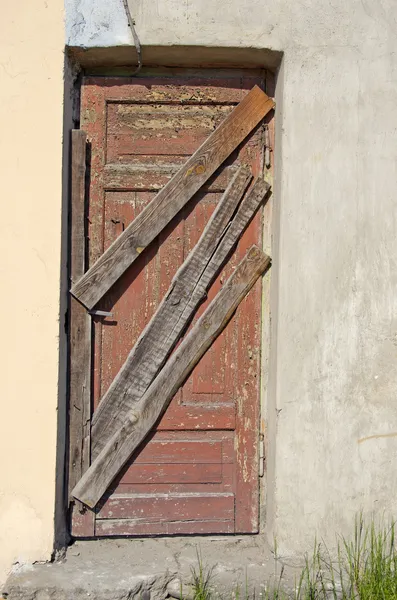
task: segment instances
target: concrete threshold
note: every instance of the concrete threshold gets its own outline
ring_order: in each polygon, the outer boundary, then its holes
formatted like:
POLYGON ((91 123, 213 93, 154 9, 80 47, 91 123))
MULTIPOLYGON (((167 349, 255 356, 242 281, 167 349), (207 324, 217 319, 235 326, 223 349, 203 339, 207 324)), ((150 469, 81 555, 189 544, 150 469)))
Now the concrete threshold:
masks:
POLYGON ((274 572, 274 557, 268 549, 263 535, 251 536, 159 538, 77 541, 67 549, 65 556, 60 560, 51 563, 17 566, 8 579, 3 590, 3 596, 9 600, 89 600, 162 600, 166 598, 192 598, 192 570, 199 568, 198 555, 200 555, 205 570, 212 569, 211 587, 215 595, 234 595, 237 590, 239 595, 257 597, 263 593, 274 572))

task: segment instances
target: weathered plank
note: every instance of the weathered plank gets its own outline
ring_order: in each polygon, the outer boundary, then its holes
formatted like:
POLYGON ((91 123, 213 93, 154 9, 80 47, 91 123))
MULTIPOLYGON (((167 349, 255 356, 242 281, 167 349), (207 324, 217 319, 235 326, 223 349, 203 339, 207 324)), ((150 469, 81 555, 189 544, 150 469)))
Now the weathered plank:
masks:
MULTIPOLYGON (((129 190, 133 186, 133 190, 149 190, 158 191, 164 187, 181 167, 184 163, 186 157, 173 157, 173 162, 166 163, 157 156, 150 156, 151 162, 144 163, 141 157, 137 160, 126 163, 109 163, 104 166, 103 173, 103 185, 106 190, 129 190)), ((221 167, 202 186, 206 191, 213 192, 223 192, 229 183, 237 168, 235 164, 227 166, 221 167)))
POLYGON ((113 434, 122 425, 127 414, 135 402, 140 399, 151 383, 173 348, 194 310, 205 295, 206 288, 203 288, 201 294, 194 293, 197 283, 211 259, 251 178, 249 170, 243 166, 237 172, 230 183, 196 245, 176 274, 168 291, 153 317, 144 330, 131 351, 126 361, 101 401, 93 416, 92 431, 92 458, 96 457, 113 434), (190 303, 193 294, 196 302, 190 303), (190 307, 189 311, 185 311, 186 306, 190 307))
POLYGON ((92 431, 92 456, 94 460, 110 438, 124 422, 126 416, 147 389, 171 352, 183 331, 190 321, 197 307, 205 297, 208 289, 230 252, 254 214, 269 189, 269 185, 262 180, 258 179, 241 204, 229 225, 227 221, 231 217, 248 181, 246 169, 240 169, 233 179, 195 247, 175 276, 170 288, 155 314, 141 335, 118 374, 105 394, 93 416, 92 431))
POLYGON ((197 307, 205 295, 208 288, 216 276, 231 251, 237 243, 241 235, 254 216, 262 201, 265 197, 270 189, 270 185, 263 180, 258 178, 239 207, 234 217, 228 226, 215 252, 199 280, 190 299, 189 304, 185 309, 183 319, 191 309, 191 306, 197 307))
POLYGON ((211 404, 187 405, 170 406, 166 413, 158 425, 158 430, 171 431, 169 430, 180 431, 186 430, 191 431, 196 429, 205 430, 235 430, 236 424, 236 414, 234 402, 223 402, 214 409, 211 404))
MULTIPOLYGON (((89 465, 90 453, 90 391, 91 331, 91 319, 82 305, 72 297, 70 301, 70 319, 69 323, 70 339, 69 367, 70 371, 69 416, 69 479, 68 483, 69 495, 71 491, 89 465)), ((70 234, 71 243, 70 264, 70 280, 74 281, 81 277, 85 269, 85 190, 86 156, 86 133, 81 130, 72 130, 71 151, 72 156, 71 177, 70 234)), ((85 515, 86 508, 78 502, 72 506, 72 533, 77 533, 81 535, 93 535, 94 525, 92 517, 85 515)))
POLYGON ((235 525, 234 518, 227 520, 217 520, 213 519, 200 521, 188 519, 184 521, 165 521, 159 520, 147 521, 144 519, 110 519, 97 519, 95 527, 95 535, 108 537, 112 536, 169 535, 184 535, 193 534, 197 535, 220 534, 231 534, 235 532, 235 525))
POLYGON ((83 303, 87 308, 91 309, 137 257, 150 243, 199 189, 269 111, 274 107, 274 103, 259 87, 255 86, 217 128, 165 186, 145 209, 113 243, 101 257, 71 289, 71 293, 83 303))
POLYGON ((166 514, 172 520, 182 521, 186 519, 191 519, 193 514, 197 520, 212 519, 229 519, 233 517, 234 507, 234 497, 233 493, 218 494, 216 498, 210 493, 195 494, 172 494, 160 495, 144 494, 131 495, 122 505, 117 498, 108 499, 98 513, 98 518, 112 517, 116 519, 125 517, 142 518, 148 521, 162 519, 166 514))
POLYGON ((120 483, 123 484, 158 484, 162 483, 179 484, 192 484, 201 483, 205 484, 222 483, 222 464, 208 464, 195 462, 189 465, 176 463, 159 465, 153 464, 135 464, 131 466, 126 475, 124 475, 120 483))
POLYGON ((95 506, 114 478, 163 413, 177 390, 231 318, 238 305, 270 263, 270 259, 257 246, 252 246, 232 275, 185 338, 141 399, 129 414, 120 428, 112 437, 73 490, 73 495, 91 508, 95 506))
POLYGON ((111 436, 122 424, 133 403, 140 399, 149 386, 174 346, 198 303, 205 293, 205 288, 195 304, 191 304, 190 300, 195 291, 196 285, 216 249, 251 178, 249 170, 243 167, 238 170, 225 192, 196 245, 176 274, 168 291, 153 317, 144 330, 131 351, 126 361, 101 401, 93 417, 92 443, 92 457, 95 458, 111 436), (190 311, 186 314, 185 307, 190 304, 190 311))
POLYGON ((185 155, 186 158, 194 153, 197 148, 201 145, 221 122, 234 108, 229 104, 207 104, 204 111, 200 105, 185 105, 182 111, 180 105, 176 104, 160 103, 140 104, 134 103, 109 103, 107 113, 107 162, 116 162, 118 156, 148 156, 152 155, 175 156, 185 155), (159 141, 159 132, 161 136, 159 141))
POLYGON ((202 439, 199 441, 174 440, 170 440, 158 439, 158 433, 150 444, 146 445, 138 455, 134 461, 134 466, 138 464, 145 465, 152 464, 158 466, 165 464, 191 464, 195 463, 210 464, 222 464, 222 440, 217 441, 202 439))

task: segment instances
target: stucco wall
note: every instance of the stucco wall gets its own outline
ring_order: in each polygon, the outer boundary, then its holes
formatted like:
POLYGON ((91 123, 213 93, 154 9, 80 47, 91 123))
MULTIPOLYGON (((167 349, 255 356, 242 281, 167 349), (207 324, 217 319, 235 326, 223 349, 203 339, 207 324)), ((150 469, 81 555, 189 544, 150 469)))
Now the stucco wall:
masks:
MULTIPOLYGON (((396 144, 397 114, 397 6, 394 0, 303 0, 246 0, 185 0, 129 0, 144 50, 151 46, 188 45, 272 49, 285 52, 277 84, 277 130, 275 200, 279 210, 274 227, 271 370, 268 399, 267 527, 270 538, 276 534, 281 553, 292 555, 308 549, 316 532, 332 541, 335 531, 346 531, 358 509, 396 514, 397 404, 397 375, 396 362, 397 328, 396 144)), ((121 1, 67 0, 67 44, 78 47, 115 46, 128 42, 129 36, 121 1)))
POLYGON ((0 583, 13 563, 49 559, 53 547, 54 527, 56 431, 58 388, 58 364, 62 175, 63 73, 64 28, 62 0, 22 0, 6 4, 0 22, 0 158, 2 213, 0 224, 0 262, 2 289, 0 300, 1 327, 0 366, 1 395, 0 518, 0 583))

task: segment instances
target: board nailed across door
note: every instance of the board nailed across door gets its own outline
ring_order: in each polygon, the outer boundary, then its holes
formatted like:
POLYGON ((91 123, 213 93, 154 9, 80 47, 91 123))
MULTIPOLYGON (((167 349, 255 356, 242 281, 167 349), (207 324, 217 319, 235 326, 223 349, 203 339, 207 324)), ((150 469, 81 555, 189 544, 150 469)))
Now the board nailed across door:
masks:
MULTIPOLYGON (((176 395, 159 423, 108 490, 94 511, 76 507, 72 516, 72 535, 77 536, 251 533, 258 531, 258 469, 261 297, 261 285, 258 281, 223 332, 204 356, 176 395)), ((190 71, 185 77, 148 78, 86 78, 82 86, 81 123, 90 144, 88 223, 89 264, 93 265, 187 159, 200 146, 254 85, 264 86, 260 75, 235 74, 217 78, 190 71)), ((133 345, 155 311, 177 270, 196 243, 238 165, 246 162, 257 176, 263 169, 263 126, 259 126, 127 270, 95 307, 112 313, 111 317, 94 319, 92 390, 94 410, 122 366, 133 345)), ((261 245, 261 215, 260 211, 245 232, 232 256, 211 288, 207 300, 200 308, 193 321, 198 318, 252 244, 261 245)))

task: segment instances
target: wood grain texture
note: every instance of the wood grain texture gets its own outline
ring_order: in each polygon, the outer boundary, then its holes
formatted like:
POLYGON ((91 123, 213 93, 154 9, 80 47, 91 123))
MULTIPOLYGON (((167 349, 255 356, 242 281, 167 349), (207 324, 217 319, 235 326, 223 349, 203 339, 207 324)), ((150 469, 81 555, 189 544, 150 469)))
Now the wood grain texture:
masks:
POLYGON ((136 464, 131 466, 127 475, 123 477, 121 484, 162 484, 166 483, 173 484, 195 484, 199 483, 203 484, 222 483, 222 464, 216 464, 194 463, 187 465, 182 463, 174 462, 176 463, 163 465, 149 464, 136 464))
POLYGON ((106 443, 123 423, 128 413, 142 396, 149 386, 175 345, 182 332, 190 320, 196 308, 205 295, 207 289, 226 257, 226 252, 218 256, 215 262, 211 260, 251 178, 249 169, 241 167, 234 176, 203 232, 198 242, 174 277, 168 291, 153 317, 144 330, 131 351, 126 361, 102 399, 93 417, 92 432, 92 456, 94 460, 106 443), (205 275, 205 284, 200 281, 208 266, 212 265, 205 275))
MULTIPOLYGON (((69 494, 89 465, 90 457, 90 391, 91 337, 91 320, 85 309, 78 301, 71 297, 70 304, 70 349, 69 358, 70 380, 69 403, 69 480, 68 484, 69 494)), ((76 281, 85 271, 85 180, 86 168, 86 147, 87 137, 85 132, 81 130, 73 130, 71 149, 72 156, 71 181, 70 229, 71 241, 70 270, 71 281, 76 281)), ((80 535, 93 535, 94 527, 92 515, 86 514, 86 508, 78 502, 74 502, 72 506, 72 533, 76 532, 80 535)))
POLYGON ((159 441, 157 437, 139 453, 134 462, 133 467, 139 464, 144 465, 156 465, 157 467, 163 464, 185 464, 187 465, 196 463, 207 464, 222 464, 222 440, 218 441, 206 441, 202 439, 200 441, 172 440, 163 440, 159 441))
POLYGON ((181 156, 190 157, 226 117, 233 110, 233 106, 222 104, 211 104, 206 106, 204 111, 201 105, 176 105, 160 103, 141 104, 133 103, 110 103, 108 107, 107 130, 107 163, 116 162, 120 155, 124 158, 131 156, 147 156, 155 154, 159 156, 181 156), (168 143, 159 143, 158 135, 161 130, 162 140, 168 143))
POLYGON ((157 430, 151 438, 149 443, 145 444, 133 455, 121 477, 116 479, 113 485, 108 489, 113 491, 109 496, 122 495, 124 499, 127 494, 152 493, 196 493, 209 492, 213 493, 233 491, 234 446, 233 433, 222 431, 205 432, 194 430, 188 433, 190 440, 186 440, 186 432, 161 432, 157 430), (175 474, 175 479, 171 482, 165 483, 164 475, 175 474), (219 472, 221 476, 220 482, 214 479, 214 472, 219 472), (195 481, 197 474, 204 479, 195 481))
POLYGON ((170 406, 157 427, 160 431, 170 431, 168 430, 179 431, 187 430, 191 431, 198 428, 202 430, 215 430, 219 429, 228 430, 234 430, 236 426, 236 421, 235 406, 234 402, 225 402, 217 405, 215 411, 213 405, 209 404, 199 405, 195 406, 190 404, 186 404, 174 406, 170 406))
POLYGON ((72 294, 91 310, 95 305, 136 258, 142 252, 207 180, 270 110, 274 107, 274 102, 256 85, 234 109, 144 210, 114 242, 99 259, 71 289, 72 294))
POLYGON ((225 402, 217 405, 215 410, 211 404, 207 404, 195 406, 188 404, 173 406, 171 405, 157 426, 158 431, 181 431, 186 430, 191 431, 198 428, 202 430, 206 430, 211 431, 215 429, 234 430, 236 426, 236 412, 234 402, 225 402))
POLYGON ((95 535, 104 537, 119 536, 164 535, 184 535, 233 534, 235 531, 235 525, 234 518, 227 520, 194 520, 188 519, 184 521, 166 521, 162 520, 154 521, 147 521, 144 519, 111 519, 97 519, 95 527, 95 535))
MULTIPOLYGON (((235 495, 234 517, 229 521, 197 521, 193 512, 185 521, 165 521, 162 514, 156 522, 124 514, 122 519, 96 517, 95 535, 126 535, 210 533, 245 531, 258 501, 257 441, 259 428, 259 386, 261 345, 261 281, 257 282, 231 321, 204 356, 172 400, 165 413, 105 493, 122 505, 130 495, 152 494, 231 493, 235 495), (222 483, 170 483, 152 482, 126 483, 145 452, 158 438, 163 443, 155 445, 158 466, 178 464, 179 449, 168 452, 165 440, 178 439, 181 445, 193 440, 202 448, 208 440, 222 440, 222 447, 229 450, 222 452, 222 483), (247 321, 255 322, 255 327, 248 327, 247 321), (168 462, 161 459, 163 449, 168 462)), ((244 85, 245 71, 231 70, 231 82, 217 71, 210 71, 211 78, 194 87, 199 71, 179 73, 180 81, 175 81, 175 72, 159 86, 158 77, 111 79, 102 76, 82 85, 81 122, 90 143, 90 181, 87 231, 90 266, 94 264, 111 244, 165 185, 191 155, 190 133, 199 147, 199 142, 189 125, 167 129, 167 123, 158 132, 159 144, 154 155, 121 154, 113 144, 118 156, 111 160, 107 149, 115 142, 107 127, 109 110, 120 107, 120 125, 124 126, 130 117, 129 105, 148 106, 164 101, 192 117, 192 112, 202 111, 204 121, 219 103, 231 109, 257 84, 270 96, 263 71, 244 85), (167 146, 169 137, 176 136, 187 143, 181 149, 184 155, 156 155, 167 146)), ((123 365, 129 353, 164 297, 176 272, 196 243, 234 173, 240 164, 248 164, 254 175, 263 177, 263 129, 259 125, 210 178, 109 291, 96 307, 113 311, 112 319, 93 319, 93 336, 96 340, 93 361, 92 405, 95 409, 123 365)), ((207 298, 194 314, 197 320, 252 244, 262 247, 262 226, 263 212, 262 205, 228 259, 223 270, 210 286, 207 298)), ((183 448, 181 454, 192 464, 207 463, 200 451, 183 448)), ((158 123, 153 113, 154 123, 143 120, 141 124, 145 136, 158 123)), ((220 124, 215 119, 212 131, 208 130, 207 136, 220 124)), ((271 202, 270 195, 265 210, 271 202)))
POLYGON ((98 518, 110 517, 115 518, 131 517, 142 518, 143 514, 145 520, 157 520, 163 516, 179 521, 190 518, 194 514, 196 520, 213 519, 233 519, 234 507, 234 496, 230 493, 224 493, 216 496, 210 493, 196 494, 160 494, 132 495, 122 506, 117 497, 108 499, 98 512, 98 518))
MULTIPOLYGON (((171 157, 173 161, 164 162, 163 157, 154 156, 144 157, 149 162, 144 162, 141 156, 138 160, 135 156, 130 163, 109 163, 104 165, 103 176, 104 179, 103 184, 106 190, 127 190, 131 188, 133 181, 133 186, 136 191, 140 189, 158 191, 164 187, 181 167, 187 159, 183 156, 177 156, 171 157)), ((226 188, 238 168, 234 165, 221 167, 213 176, 204 183, 202 187, 207 191, 214 192, 223 192, 226 188)))
POLYGON ((120 429, 115 433, 74 488, 73 495, 89 507, 95 506, 114 478, 166 409, 173 396, 194 367, 231 318, 238 305, 254 284, 258 278, 270 265, 270 258, 257 247, 252 246, 234 272, 169 360, 137 405, 128 415, 120 429))

